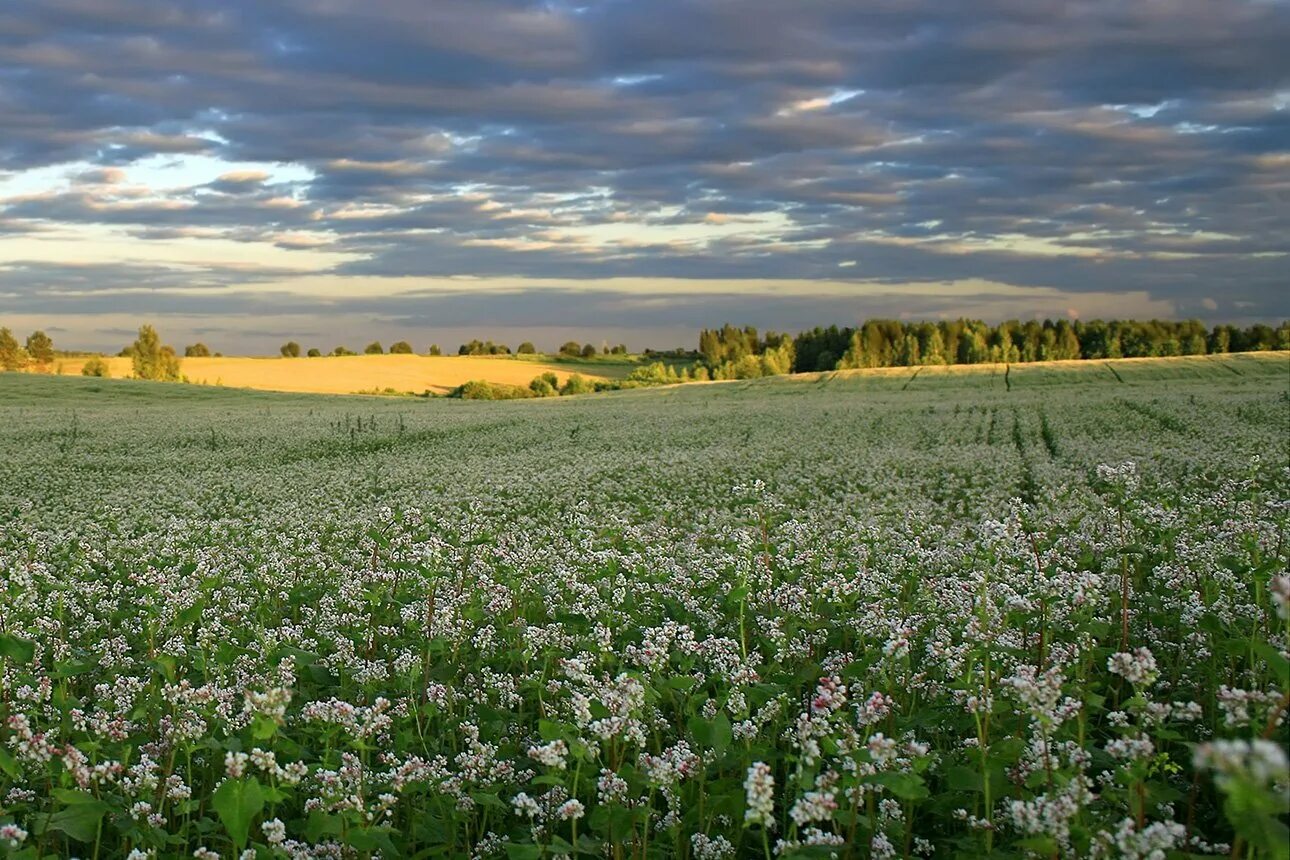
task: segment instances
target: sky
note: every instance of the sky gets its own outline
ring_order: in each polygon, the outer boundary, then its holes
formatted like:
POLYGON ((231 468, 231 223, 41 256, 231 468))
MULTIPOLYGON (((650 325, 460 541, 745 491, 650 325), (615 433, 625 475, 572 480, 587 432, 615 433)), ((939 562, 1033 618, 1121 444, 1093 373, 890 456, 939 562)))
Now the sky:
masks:
POLYGON ((120 349, 146 321, 177 345, 199 340, 228 353, 271 353, 287 338, 325 349, 407 338, 418 350, 477 337, 551 348, 568 339, 660 348, 696 345, 698 328, 730 322, 786 331, 866 319, 1162 317, 1247 322, 1290 317, 1290 4, 1283 0, 548 0, 6 0, 0 7, 0 323, 21 333, 43 327, 62 348, 120 349))

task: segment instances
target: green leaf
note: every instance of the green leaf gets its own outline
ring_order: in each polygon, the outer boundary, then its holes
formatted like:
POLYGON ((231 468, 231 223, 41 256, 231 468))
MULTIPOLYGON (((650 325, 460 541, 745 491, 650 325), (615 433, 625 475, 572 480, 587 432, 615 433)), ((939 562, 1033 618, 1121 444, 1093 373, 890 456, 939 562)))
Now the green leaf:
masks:
POLYGON ((542 856, 542 846, 533 844, 519 844, 507 843, 505 847, 509 860, 539 860, 542 856))
POLYGON ((1290 662, 1280 654, 1278 650, 1268 643, 1262 640, 1253 642, 1253 649, 1271 668, 1279 684, 1283 689, 1290 688, 1290 662))
POLYGON ((930 793, 922 779, 914 774, 897 772, 887 772, 873 775, 867 781, 885 786, 889 792, 898 798, 905 800, 919 800, 928 797, 930 793))
POLYGON ((705 748, 711 748, 718 752, 722 752, 729 748, 732 738, 732 731, 730 722, 724 711, 718 713, 712 720, 705 719, 701 716, 692 717, 688 722, 688 726, 696 741, 705 748))
POLYGON ((0 747, 0 771, 15 779, 20 776, 20 767, 18 763, 4 748, 0 747))
POLYGON ((262 788, 254 777, 247 779, 227 780, 212 794, 212 805, 239 852, 243 849, 247 842, 252 821, 264 808, 264 798, 262 788))
POLYGON ((35 646, 34 642, 9 634, 0 634, 0 656, 8 657, 19 663, 24 664, 30 663, 34 660, 35 646))
POLYGON ((109 810, 108 804, 85 792, 70 790, 55 790, 52 795, 66 806, 51 816, 48 822, 48 828, 61 831, 73 839, 82 842, 93 842, 103 817, 109 810))

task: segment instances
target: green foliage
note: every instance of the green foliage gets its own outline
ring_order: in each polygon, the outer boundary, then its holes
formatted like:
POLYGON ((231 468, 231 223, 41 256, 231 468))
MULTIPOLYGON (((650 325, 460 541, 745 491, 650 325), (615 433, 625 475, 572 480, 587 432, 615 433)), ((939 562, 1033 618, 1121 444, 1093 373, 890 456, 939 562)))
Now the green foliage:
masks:
POLYGON ((248 778, 227 779, 211 796, 211 805, 219 817, 237 852, 241 851, 247 845, 251 824, 265 807, 265 796, 261 784, 253 777, 248 778))
POLYGON ((12 371, 20 369, 26 364, 27 355, 9 329, 5 327, 0 327, 0 370, 12 371))
POLYGON ((209 349, 204 343, 199 342, 185 347, 184 352, 184 357, 208 357, 212 354, 209 349))
POLYGON ((109 366, 106 360, 100 356, 93 356, 84 363, 81 370, 82 376, 104 378, 110 376, 109 366))
POLYGON ((377 340, 368 344, 364 349, 364 354, 371 355, 377 355, 384 354, 384 350, 382 346, 377 340))
POLYGON ((296 358, 300 356, 301 352, 301 347, 296 341, 289 341, 280 346, 280 353, 283 357, 292 358, 296 358))
POLYGON ((534 344, 528 341, 525 341, 520 344, 516 351, 519 354, 535 354, 536 350, 534 344))
POLYGON ((447 396, 455 398, 471 400, 503 400, 526 399, 538 396, 532 388, 491 382, 483 380, 472 380, 454 388, 447 396))
POLYGON ((179 381, 180 360, 171 347, 162 344, 159 335, 151 325, 146 324, 140 327, 138 336, 129 349, 132 360, 133 375, 139 379, 157 381, 179 381))
POLYGON ((389 354, 413 354, 413 349, 409 342, 400 340, 392 344, 389 350, 389 354))
POLYGON ((458 355, 468 355, 472 356, 487 355, 503 355, 510 354, 510 348, 503 344, 495 344, 492 340, 482 341, 475 339, 463 345, 458 348, 458 355))
POLYGON ((306 352, 307 357, 321 357, 322 354, 320 349, 316 348, 311 348, 306 352))
POLYGON ((591 393, 596 390, 594 383, 584 377, 580 374, 574 373, 569 376, 560 390, 560 395, 573 395, 591 393))
POLYGON ((441 347, 437 344, 433 344, 429 347, 428 354, 431 356, 442 356, 442 351, 441 347))
POLYGON ((54 359, 54 348, 52 339, 43 331, 38 330, 29 335, 26 341, 26 351, 33 362, 39 365, 49 364, 54 359))

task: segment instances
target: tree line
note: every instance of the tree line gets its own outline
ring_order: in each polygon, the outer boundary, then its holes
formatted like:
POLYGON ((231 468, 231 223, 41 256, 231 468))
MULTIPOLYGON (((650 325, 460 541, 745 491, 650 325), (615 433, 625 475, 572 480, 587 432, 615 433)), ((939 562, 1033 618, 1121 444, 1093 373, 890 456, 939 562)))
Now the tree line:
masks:
POLYGON ((900 366, 945 365, 1196 355, 1290 348, 1290 321, 1275 328, 1262 323, 1249 326, 1217 325, 1207 329, 1200 321, 1073 320, 1009 321, 992 326, 978 319, 918 323, 876 318, 854 327, 818 327, 793 336, 727 324, 720 329, 702 329, 699 340, 700 361, 713 379, 748 378, 786 373, 900 366))

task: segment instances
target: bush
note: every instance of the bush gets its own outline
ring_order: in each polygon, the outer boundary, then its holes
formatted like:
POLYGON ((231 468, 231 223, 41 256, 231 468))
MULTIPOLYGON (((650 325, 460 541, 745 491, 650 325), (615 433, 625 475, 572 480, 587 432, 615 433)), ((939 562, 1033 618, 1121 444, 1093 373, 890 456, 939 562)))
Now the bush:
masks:
POLYGON ((184 352, 184 357, 209 357, 211 353, 209 349, 204 343, 199 342, 185 347, 184 352))
POLYGON ((561 395, 573 395, 591 393, 596 390, 594 383, 581 375, 576 373, 569 376, 565 383, 560 390, 561 395))
POLYGON ((536 377, 529 384, 529 389, 538 397, 550 397, 558 395, 558 380, 555 384, 551 380, 555 374, 547 373, 536 377))
POLYGON ((290 341, 280 346, 280 352, 283 357, 294 358, 300 356, 301 350, 300 345, 296 342, 290 341))
POLYGON ((389 350, 389 354, 412 354, 413 350, 410 344, 406 341, 398 341, 391 346, 389 350))
POLYGON ((321 351, 317 348, 310 348, 307 352, 307 357, 319 357, 322 355, 321 351))
POLYGON ((484 380, 471 380, 455 388, 448 395, 453 398, 476 400, 498 400, 525 399, 537 396, 531 389, 519 386, 489 382, 484 380))
POLYGON ((368 355, 373 355, 384 354, 384 350, 382 346, 379 342, 373 342, 365 346, 364 353, 368 355))
POLYGON ((109 367, 105 359, 99 356, 94 356, 85 362, 80 373, 87 377, 108 378, 110 375, 109 367))

